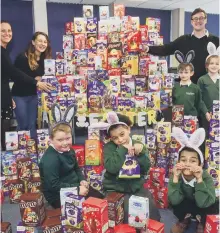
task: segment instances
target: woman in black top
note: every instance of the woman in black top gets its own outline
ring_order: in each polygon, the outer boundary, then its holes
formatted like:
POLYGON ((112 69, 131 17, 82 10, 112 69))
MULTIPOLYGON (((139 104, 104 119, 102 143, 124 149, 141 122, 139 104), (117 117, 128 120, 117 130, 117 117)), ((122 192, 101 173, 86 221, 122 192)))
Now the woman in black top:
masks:
POLYGON ((37 86, 41 89, 46 91, 50 91, 52 89, 51 85, 46 83, 40 82, 34 79, 22 72, 13 65, 9 56, 8 52, 6 48, 9 42, 11 41, 12 37, 12 31, 10 23, 6 21, 1 21, 1 42, 0 40, 1 46, 1 142, 2 150, 5 150, 5 132, 10 130, 10 119, 12 119, 13 113, 13 102, 11 94, 9 85, 9 81, 10 79, 14 80, 15 77, 20 80, 26 83, 29 83, 33 85, 37 86))
MULTIPOLYGON (((36 130, 37 108, 37 89, 35 85, 21 81, 15 77, 15 81, 12 90, 12 95, 17 107, 15 110, 15 112, 18 124, 18 130, 30 130, 31 138, 36 139, 36 130)), ((15 66, 22 71, 28 75, 32 77, 33 80, 40 80, 44 73, 44 59, 52 59, 50 43, 48 36, 42 32, 36 32, 33 36, 25 52, 18 55, 15 61, 15 66)))

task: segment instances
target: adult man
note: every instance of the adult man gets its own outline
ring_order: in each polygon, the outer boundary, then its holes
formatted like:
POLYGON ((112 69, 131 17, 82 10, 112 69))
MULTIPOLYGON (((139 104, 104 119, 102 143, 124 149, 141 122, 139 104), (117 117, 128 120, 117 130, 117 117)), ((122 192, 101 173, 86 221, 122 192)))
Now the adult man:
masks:
POLYGON ((208 42, 213 42, 218 48, 219 44, 219 38, 209 33, 205 26, 207 22, 207 15, 205 11, 201 8, 197 8, 192 12, 191 17, 191 23, 193 27, 193 31, 192 34, 186 35, 181 36, 172 42, 168 44, 161 46, 153 46, 147 47, 147 52, 153 55, 162 56, 173 55, 176 50, 180 50, 185 56, 189 50, 195 50, 195 57, 192 63, 194 67, 194 74, 191 78, 192 82, 196 84, 198 80, 202 75, 206 74, 205 61, 208 55, 207 46, 208 42))

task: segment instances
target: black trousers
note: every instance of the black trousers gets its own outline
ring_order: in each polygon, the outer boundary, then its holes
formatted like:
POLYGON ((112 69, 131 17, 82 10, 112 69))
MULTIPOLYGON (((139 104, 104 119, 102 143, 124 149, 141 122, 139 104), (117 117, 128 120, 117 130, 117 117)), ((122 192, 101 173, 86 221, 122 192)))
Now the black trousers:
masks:
MULTIPOLYGON (((124 193, 124 223, 128 223, 128 214, 129 198, 133 195, 143 197, 145 197, 149 199, 149 205, 150 219, 152 219, 156 221, 160 221, 161 217, 158 209, 155 204, 154 200, 151 193, 147 190, 145 189, 141 189, 141 190, 137 192, 132 194, 130 193, 124 193)), ((112 191, 108 191, 107 193, 114 192, 112 191)))
MULTIPOLYGON (((209 123, 206 118, 206 117, 202 115, 203 116, 199 116, 198 119, 199 123, 199 127, 204 128, 206 135, 206 139, 210 138, 209 137, 209 123)), ((205 154, 205 140, 200 147, 200 148, 203 153, 204 156, 205 154)))
MULTIPOLYGON (((93 197, 103 199, 104 197, 104 195, 99 192, 98 191, 94 189, 90 186, 89 189, 88 195, 85 197, 86 199, 90 197, 93 197)), ((56 209, 56 208, 60 208, 61 206, 60 199, 57 200, 52 203, 49 203, 52 207, 56 209)))
POLYGON ((199 208, 196 204, 195 200, 184 199, 180 204, 176 205, 172 205, 174 215, 181 221, 185 219, 186 214, 191 214, 194 219, 197 216, 195 215, 200 215, 202 224, 205 225, 207 215, 218 214, 219 212, 219 203, 217 202, 209 207, 205 208, 199 208))
POLYGON ((9 119, 1 119, 1 145, 2 151, 5 151, 6 150, 5 137, 5 133, 9 131, 10 131, 10 124, 11 120, 9 119))

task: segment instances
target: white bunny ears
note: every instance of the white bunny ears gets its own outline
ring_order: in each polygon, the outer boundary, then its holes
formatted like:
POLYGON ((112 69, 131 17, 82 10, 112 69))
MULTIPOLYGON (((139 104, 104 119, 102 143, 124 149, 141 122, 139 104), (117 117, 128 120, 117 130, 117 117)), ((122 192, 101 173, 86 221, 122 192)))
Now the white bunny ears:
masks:
POLYGON ((53 104, 51 108, 52 116, 55 122, 51 127, 50 130, 51 133, 52 131, 57 125, 62 124, 66 124, 70 126, 71 128, 70 124, 72 120, 76 113, 76 105, 74 104, 70 105, 66 110, 64 115, 62 119, 62 115, 60 107, 58 104, 53 104))
POLYGON ((220 56, 220 45, 217 49, 214 43, 210 42, 209 42, 207 46, 207 48, 209 55, 206 59, 207 62, 207 59, 211 56, 215 55, 220 56))
POLYGON ((113 112, 108 112, 107 117, 107 123, 105 122, 100 122, 91 124, 91 127, 97 129, 102 130, 106 130, 106 128, 108 133, 110 127, 114 125, 122 125, 129 126, 126 123, 122 122, 119 121, 118 115, 115 112, 111 111, 113 112))
POLYGON ((181 144, 181 148, 180 148, 179 152, 185 147, 189 147, 193 149, 199 153, 201 163, 202 163, 204 162, 204 158, 202 153, 200 149, 199 150, 199 146, 201 146, 205 139, 205 130, 202 128, 197 129, 190 137, 189 139, 186 134, 185 134, 181 128, 175 127, 174 127, 172 131, 172 136, 181 144))

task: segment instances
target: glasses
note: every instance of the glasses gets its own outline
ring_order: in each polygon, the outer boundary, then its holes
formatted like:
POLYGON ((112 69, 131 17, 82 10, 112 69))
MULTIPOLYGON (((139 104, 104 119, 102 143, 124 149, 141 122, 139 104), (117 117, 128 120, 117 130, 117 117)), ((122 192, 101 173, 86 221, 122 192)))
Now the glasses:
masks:
POLYGON ((207 18, 205 17, 198 17, 200 18, 196 17, 191 19, 193 20, 191 21, 198 22, 196 21, 201 21, 201 22, 205 20, 207 18))

